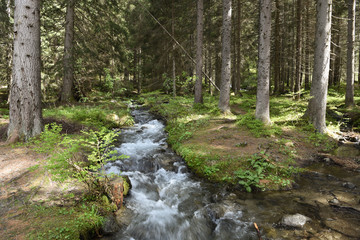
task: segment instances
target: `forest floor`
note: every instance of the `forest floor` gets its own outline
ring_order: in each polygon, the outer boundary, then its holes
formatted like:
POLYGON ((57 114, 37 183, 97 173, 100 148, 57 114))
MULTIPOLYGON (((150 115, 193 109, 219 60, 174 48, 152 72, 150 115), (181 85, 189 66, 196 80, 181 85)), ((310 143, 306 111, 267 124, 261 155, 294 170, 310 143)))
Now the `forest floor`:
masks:
MULTIPOLYGON (((343 157, 337 157, 334 151, 328 152, 324 150, 325 144, 313 142, 308 139, 308 133, 299 131, 285 127, 282 128, 282 135, 274 135, 264 138, 255 137, 246 127, 239 127, 234 120, 225 118, 215 118, 208 121, 209 123, 197 129, 196 134, 182 144, 189 147, 196 148, 199 154, 205 149, 209 155, 217 155, 226 158, 245 157, 256 154, 260 152, 269 156, 277 162, 282 162, 290 157, 294 159, 296 165, 301 167, 306 166, 316 161, 332 161, 332 163, 346 168, 350 170, 360 170, 360 163, 358 157, 354 156, 343 157)), ((351 136, 355 138, 360 138, 360 134, 355 132, 348 132, 341 135, 338 133, 331 133, 332 137, 336 135, 336 139, 330 139, 330 141, 337 142, 337 139, 346 136, 351 136)))
POLYGON ((274 99, 271 105, 272 119, 274 124, 270 126, 264 126, 254 118, 253 110, 255 105, 255 99, 250 95, 233 99, 231 105, 231 113, 226 115, 218 113, 216 97, 208 96, 204 101, 205 105, 193 105, 193 99, 186 97, 180 97, 173 99, 157 94, 150 93, 144 97, 145 104, 151 107, 153 111, 165 118, 169 135, 169 142, 177 153, 183 157, 190 168, 198 175, 216 182, 225 182, 236 185, 240 183, 248 191, 263 189, 275 190, 289 188, 297 171, 297 167, 303 168, 315 162, 338 165, 353 171, 360 171, 360 152, 358 148, 360 136, 359 132, 349 131, 343 132, 332 126, 341 124, 337 123, 329 127, 327 135, 318 134, 305 120, 301 118, 301 114, 306 108, 306 101, 296 102, 284 97, 274 99))
MULTIPOLYGON (((202 169, 199 175, 214 181, 223 181, 234 176, 237 168, 241 168, 241 161, 236 161, 260 154, 267 161, 277 165, 289 159, 293 160, 291 164, 302 167, 317 161, 321 161, 342 166, 351 170, 360 171, 359 152, 349 156, 339 154, 333 150, 337 148, 339 139, 360 139, 360 134, 355 132, 329 132, 329 137, 325 139, 316 135, 311 139, 309 132, 282 125, 280 134, 270 134, 265 137, 258 137, 245 126, 239 126, 237 117, 246 115, 246 111, 237 104, 232 104, 232 114, 228 116, 218 115, 207 117, 202 121, 198 115, 196 120, 190 120, 184 123, 185 130, 171 126, 171 121, 175 119, 164 113, 160 113, 168 122, 168 126, 176 132, 170 133, 169 142, 172 136, 182 141, 177 150, 181 155, 185 153, 184 149, 196 155, 195 165, 200 162, 202 169)), ((6 127, 8 119, 0 116, 0 239, 29 239, 29 232, 37 231, 34 221, 41 222, 44 215, 32 215, 31 210, 35 204, 45 204, 49 206, 65 206, 74 204, 83 189, 78 185, 70 187, 66 184, 60 184, 52 181, 47 171, 41 167, 43 162, 47 160, 47 155, 35 153, 31 148, 21 145, 7 145, 5 141, 6 127)), ((62 119, 47 118, 46 123, 55 121, 63 126, 63 131, 68 133, 77 134, 83 129, 83 125, 62 119)), ((154 99, 161 102, 156 110, 170 104, 166 101, 154 99)), ((171 116, 181 116, 175 112, 172 112, 171 116)), ((184 109, 189 109, 189 105, 183 104, 184 109)), ((171 143, 176 149, 176 141, 171 143)), ((342 145, 348 146, 346 140, 342 145)), ((265 185, 267 180, 261 180, 265 185)), ((194 171, 200 170, 195 167, 194 171)), ((188 165, 192 164, 190 159, 188 165)))
MULTIPOLYGON (((52 180, 49 174, 42 166, 47 159, 48 155, 37 153, 27 146, 21 145, 8 145, 5 141, 4 137, 6 128, 7 120, 0 118, 3 124, 0 128, 0 167, 0 239, 17 239, 15 240, 29 239, 29 233, 39 231, 38 224, 44 221, 44 216, 40 215, 36 216, 32 215, 32 208, 36 205, 46 204, 48 206, 59 206, 72 205, 79 197, 84 190, 83 186, 76 184, 59 183, 52 180), (75 196, 71 199, 66 197, 68 195, 75 196)), ((63 131, 78 133, 84 127, 79 124, 62 121, 63 125, 63 131)), ((46 122, 53 120, 47 119, 46 122)))

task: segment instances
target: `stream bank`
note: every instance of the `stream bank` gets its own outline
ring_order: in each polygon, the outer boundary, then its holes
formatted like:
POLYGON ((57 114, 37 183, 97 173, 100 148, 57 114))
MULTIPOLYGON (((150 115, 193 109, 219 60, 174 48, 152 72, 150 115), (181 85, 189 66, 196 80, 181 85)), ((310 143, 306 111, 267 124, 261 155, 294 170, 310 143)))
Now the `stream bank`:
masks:
POLYGON ((130 158, 112 163, 107 166, 107 173, 120 173, 129 177, 132 183, 132 189, 129 197, 126 201, 126 209, 121 210, 119 220, 121 224, 117 233, 104 239, 258 239, 254 225, 255 221, 259 227, 263 239, 356 239, 360 236, 360 194, 359 190, 360 182, 359 175, 336 166, 330 161, 319 162, 313 157, 313 163, 308 164, 308 171, 299 175, 294 188, 288 191, 277 191, 248 193, 227 188, 222 185, 201 180, 188 169, 184 161, 168 148, 166 141, 167 135, 164 130, 164 123, 156 119, 146 109, 135 109, 133 113, 136 123, 134 127, 126 129, 122 132, 122 142, 117 149, 119 153, 129 155, 130 158), (283 217, 300 214, 307 219, 302 227, 285 226, 282 222, 283 217))

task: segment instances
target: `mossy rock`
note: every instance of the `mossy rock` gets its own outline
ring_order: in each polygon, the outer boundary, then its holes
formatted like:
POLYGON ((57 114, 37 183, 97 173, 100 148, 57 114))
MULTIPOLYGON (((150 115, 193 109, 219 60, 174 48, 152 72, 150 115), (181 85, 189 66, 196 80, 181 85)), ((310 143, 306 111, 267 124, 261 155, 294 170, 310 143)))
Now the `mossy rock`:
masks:
POLYGON ((124 191, 123 193, 125 197, 129 192, 132 187, 131 182, 128 176, 122 176, 122 177, 124 181, 124 191))
POLYGON ((335 150, 335 155, 338 157, 355 157, 360 156, 360 150, 355 148, 355 147, 348 145, 344 145, 342 146, 341 146, 335 150))

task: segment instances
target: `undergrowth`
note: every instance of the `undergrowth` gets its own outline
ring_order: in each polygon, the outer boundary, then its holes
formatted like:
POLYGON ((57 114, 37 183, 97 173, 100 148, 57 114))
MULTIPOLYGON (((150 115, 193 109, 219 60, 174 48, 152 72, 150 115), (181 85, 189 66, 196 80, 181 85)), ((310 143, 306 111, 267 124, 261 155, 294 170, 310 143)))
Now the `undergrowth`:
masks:
MULTIPOLYGON (((82 204, 77 203, 66 207, 35 205, 30 205, 31 209, 28 214, 34 220, 30 226, 37 228, 29 234, 28 239, 87 239, 89 233, 98 231, 104 220, 103 215, 111 212, 117 210, 117 206, 108 199, 113 199, 110 183, 110 177, 103 172, 104 166, 107 162, 126 157, 113 150, 115 140, 119 133, 111 131, 104 127, 97 131, 90 130, 83 131, 81 135, 73 135, 61 134, 61 126, 54 123, 46 126, 43 133, 37 137, 30 140, 26 145, 39 153, 49 154, 48 159, 44 166, 53 180, 61 183, 70 182, 74 184, 78 182, 84 183, 87 187, 87 191, 82 200, 82 204)), ((124 184, 124 196, 128 191, 129 185, 124 184)), ((68 195, 68 199, 75 202, 73 193, 68 195)), ((111 177, 121 177, 116 175, 111 177)))
POLYGON ((44 117, 51 117, 61 119, 65 119, 69 120, 91 127, 99 128, 104 127, 109 128, 119 128, 119 127, 132 125, 134 123, 127 106, 119 103, 99 103, 96 105, 82 104, 71 106, 63 106, 51 108, 47 108, 43 110, 44 117))
POLYGON ((82 132, 82 135, 75 136, 60 133, 62 129, 60 125, 54 123, 45 126, 44 131, 37 137, 30 140, 27 145, 33 148, 36 152, 49 154, 48 162, 46 162, 45 167, 51 174, 52 178, 56 181, 63 182, 70 179, 75 179, 86 184, 90 193, 97 195, 107 194, 106 187, 109 182, 108 176, 103 172, 104 166, 107 162, 127 157, 119 154, 113 149, 118 133, 104 128, 97 131, 90 130, 82 132))

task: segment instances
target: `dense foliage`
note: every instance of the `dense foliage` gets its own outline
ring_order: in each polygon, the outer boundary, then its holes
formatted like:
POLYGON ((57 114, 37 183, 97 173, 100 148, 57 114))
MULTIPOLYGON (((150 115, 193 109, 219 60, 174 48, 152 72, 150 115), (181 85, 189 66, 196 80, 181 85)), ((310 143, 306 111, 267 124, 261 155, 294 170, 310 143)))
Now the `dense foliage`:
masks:
MULTIPOLYGON (((194 65, 187 54, 194 58, 195 54, 196 12, 196 3, 192 1, 133 1, 129 0, 115 1, 101 1, 91 2, 83 0, 75 3, 75 16, 74 60, 75 68, 75 94, 77 99, 86 99, 95 88, 113 95, 125 95, 136 89, 163 89, 168 92, 173 91, 169 85, 172 78, 172 58, 175 57, 175 67, 177 91, 184 93, 192 93, 194 85, 194 65), (158 23, 149 15, 152 14, 182 46, 186 53, 177 45, 158 23)), ((66 1, 62 0, 44 1, 41 8, 42 53, 42 91, 44 100, 56 100, 62 85, 64 46, 66 1)), ((297 8, 292 1, 284 1, 276 0, 273 7, 272 60, 272 91, 276 93, 293 92, 295 81, 295 63, 297 23, 297 8)), ((256 87, 256 78, 258 27, 258 13, 256 1, 240 0, 233 4, 232 45, 232 81, 240 81, 242 89, 256 87)), ((206 0, 204 4, 204 70, 219 86, 221 67, 221 41, 222 5, 220 0, 206 0)), ((346 43, 345 34, 341 34, 346 27, 346 4, 342 2, 334 2, 332 39, 333 39, 329 85, 338 86, 340 82, 345 80, 345 64, 341 64, 346 55, 346 43)), ((303 0, 302 9, 303 36, 302 40, 301 67, 302 88, 309 88, 308 82, 311 77, 314 46, 315 6, 311 0, 303 0)), ((13 5, 12 1, 2 0, 0 4, 1 33, 0 64, 0 84, 6 87, 11 78, 12 34, 12 19, 13 5)), ((208 81, 204 78, 204 85, 210 92, 208 81)))

